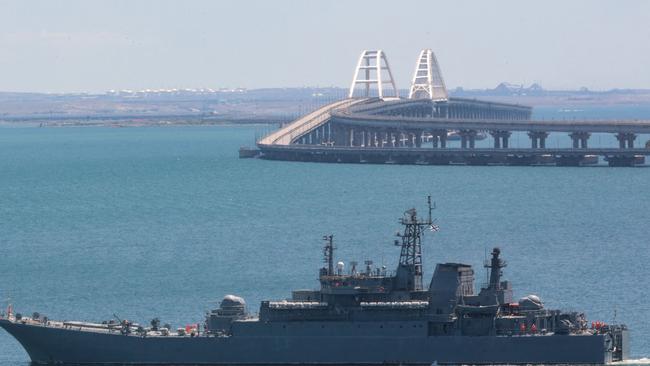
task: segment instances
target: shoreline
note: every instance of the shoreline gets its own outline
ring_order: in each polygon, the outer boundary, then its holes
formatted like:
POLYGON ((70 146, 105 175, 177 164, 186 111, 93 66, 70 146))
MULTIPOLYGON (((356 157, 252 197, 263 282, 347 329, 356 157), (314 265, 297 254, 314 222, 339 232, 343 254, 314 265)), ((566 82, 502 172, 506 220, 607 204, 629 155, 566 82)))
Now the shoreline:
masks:
POLYGON ((208 126, 213 127, 250 127, 261 126, 265 127, 276 124, 271 122, 267 123, 260 122, 252 123, 239 123, 226 121, 224 122, 198 123, 184 123, 180 122, 168 123, 158 123, 154 122, 150 123, 117 123, 113 122, 85 123, 77 123, 73 124, 69 123, 60 123, 56 122, 43 124, 36 122, 12 122, 0 121, 0 128, 69 128, 73 127, 88 128, 96 127, 105 128, 123 128, 146 127, 204 127, 208 126))

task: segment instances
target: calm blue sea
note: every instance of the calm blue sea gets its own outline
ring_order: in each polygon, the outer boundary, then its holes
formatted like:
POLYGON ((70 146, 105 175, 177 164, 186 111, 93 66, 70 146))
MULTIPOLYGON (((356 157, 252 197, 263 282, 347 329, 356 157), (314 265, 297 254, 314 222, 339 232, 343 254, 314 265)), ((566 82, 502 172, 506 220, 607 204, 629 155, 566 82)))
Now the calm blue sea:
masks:
MULTIPOLYGON (((632 330, 632 355, 637 359, 650 356, 650 303, 648 299, 650 271, 650 168, 473 167, 353 165, 277 162, 237 158, 237 148, 250 143, 262 127, 215 126, 205 127, 85 128, 0 128, 0 304, 4 307, 9 299, 24 315, 36 311, 56 319, 104 320, 116 315, 144 323, 155 316, 175 326, 196 322, 228 292, 244 296, 253 312, 261 299, 287 297, 294 288, 316 288, 323 234, 334 233, 338 259, 345 261, 373 259, 375 263, 395 266, 399 253, 392 240, 402 212, 413 206, 425 208, 426 195, 431 194, 437 203, 435 215, 442 230, 424 241, 425 275, 429 278, 436 261, 462 261, 480 267, 487 250, 499 245, 508 264, 504 275, 515 284, 516 297, 532 293, 540 295, 546 306, 585 311, 592 320, 627 323, 632 330)), ((17 342, 0 330, 0 366, 24 365, 29 359, 17 342)), ((638 111, 639 118, 650 118, 650 109, 638 111)), ((484 282, 484 271, 477 269, 477 284, 484 282)), ((552 117, 568 112, 546 111, 552 117)))

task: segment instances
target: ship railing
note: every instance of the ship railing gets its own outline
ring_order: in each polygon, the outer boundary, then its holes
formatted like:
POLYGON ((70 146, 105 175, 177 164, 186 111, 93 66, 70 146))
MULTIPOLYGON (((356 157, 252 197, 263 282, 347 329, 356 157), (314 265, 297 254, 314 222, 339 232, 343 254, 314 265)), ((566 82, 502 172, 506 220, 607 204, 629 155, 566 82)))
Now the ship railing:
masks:
POLYGON ((374 270, 369 273, 365 271, 358 271, 339 274, 325 275, 321 276, 321 279, 328 280, 337 280, 346 279, 351 277, 355 279, 361 278, 374 279, 380 279, 389 277, 393 277, 396 275, 396 271, 390 270, 381 270, 378 275, 374 270))
POLYGON ((324 302, 316 302, 294 301, 277 301, 273 302, 268 303, 269 308, 278 309, 305 309, 324 308, 328 306, 328 303, 324 302))
POLYGON ((362 302, 359 304, 363 307, 374 308, 397 308, 418 309, 423 309, 429 306, 429 301, 397 301, 395 302, 362 302))

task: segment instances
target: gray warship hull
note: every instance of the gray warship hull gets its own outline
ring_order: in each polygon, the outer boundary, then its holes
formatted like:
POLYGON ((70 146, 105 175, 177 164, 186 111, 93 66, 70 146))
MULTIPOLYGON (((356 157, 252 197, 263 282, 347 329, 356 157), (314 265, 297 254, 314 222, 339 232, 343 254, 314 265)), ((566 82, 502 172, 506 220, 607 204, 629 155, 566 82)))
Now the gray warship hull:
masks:
POLYGON ((333 235, 326 235, 323 251, 325 266, 319 269, 320 288, 293 290, 290 298, 278 301, 262 300, 257 315, 249 314, 244 298, 227 294, 217 307, 207 313, 203 324, 187 325, 174 331, 169 323, 161 326, 159 318, 152 319, 149 328, 125 319, 108 320, 98 323, 52 321, 36 312, 30 317, 24 317, 10 306, 0 325, 20 342, 34 363, 43 364, 284 365, 365 365, 498 364, 580 364, 600 365, 628 359, 629 348, 628 331, 626 325, 592 321, 590 328, 584 313, 547 309, 537 295, 530 294, 515 301, 510 281, 502 281, 502 270, 506 265, 497 246, 483 266, 490 270, 488 283, 475 293, 474 272, 471 265, 460 263, 437 263, 428 287, 424 285, 421 252, 421 239, 424 230, 436 231, 431 215, 432 203, 428 197, 429 218, 420 220, 415 209, 407 210, 399 221, 405 229, 397 234, 396 244, 402 248, 396 272, 389 272, 385 266, 373 268, 371 259, 364 261, 365 269, 355 261, 350 262, 351 269, 346 273, 344 261, 335 264, 333 235))
POLYGON ((372 322, 306 322, 290 324, 243 324, 233 336, 151 337, 82 331, 77 329, 28 324, 0 319, 0 325, 20 342, 35 364, 163 364, 274 365, 317 364, 321 365, 348 364, 371 365, 399 364, 430 365, 435 362, 439 364, 605 364, 612 362, 611 341, 607 334, 583 335, 464 336, 428 336, 426 327, 419 322, 380 323, 372 322))

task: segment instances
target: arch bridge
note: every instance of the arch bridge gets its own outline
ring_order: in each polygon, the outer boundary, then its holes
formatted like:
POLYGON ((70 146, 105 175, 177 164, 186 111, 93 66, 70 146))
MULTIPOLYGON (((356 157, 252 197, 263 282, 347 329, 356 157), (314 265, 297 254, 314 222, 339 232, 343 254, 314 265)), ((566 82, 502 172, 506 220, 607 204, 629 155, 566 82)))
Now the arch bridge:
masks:
POLYGON ((283 160, 420 164, 584 165, 596 162, 600 155, 612 166, 633 166, 645 163, 645 156, 650 155, 650 146, 635 143, 639 134, 650 134, 650 121, 629 120, 609 121, 559 121, 531 120, 532 108, 527 106, 470 99, 449 97, 434 53, 427 48, 418 55, 408 97, 400 98, 385 52, 381 50, 363 51, 357 64, 347 99, 328 104, 302 117, 257 141, 261 158, 283 160), (588 142, 592 133, 612 133, 618 141, 618 148, 590 148, 588 142), (570 147, 550 149, 545 141, 551 132, 568 134, 572 142, 570 147), (530 148, 511 148, 510 139, 513 132, 525 132, 530 139, 530 148), (476 141, 489 135, 494 143, 488 148, 477 148, 476 141), (452 139, 460 140, 459 147, 450 148, 447 142, 452 139))

